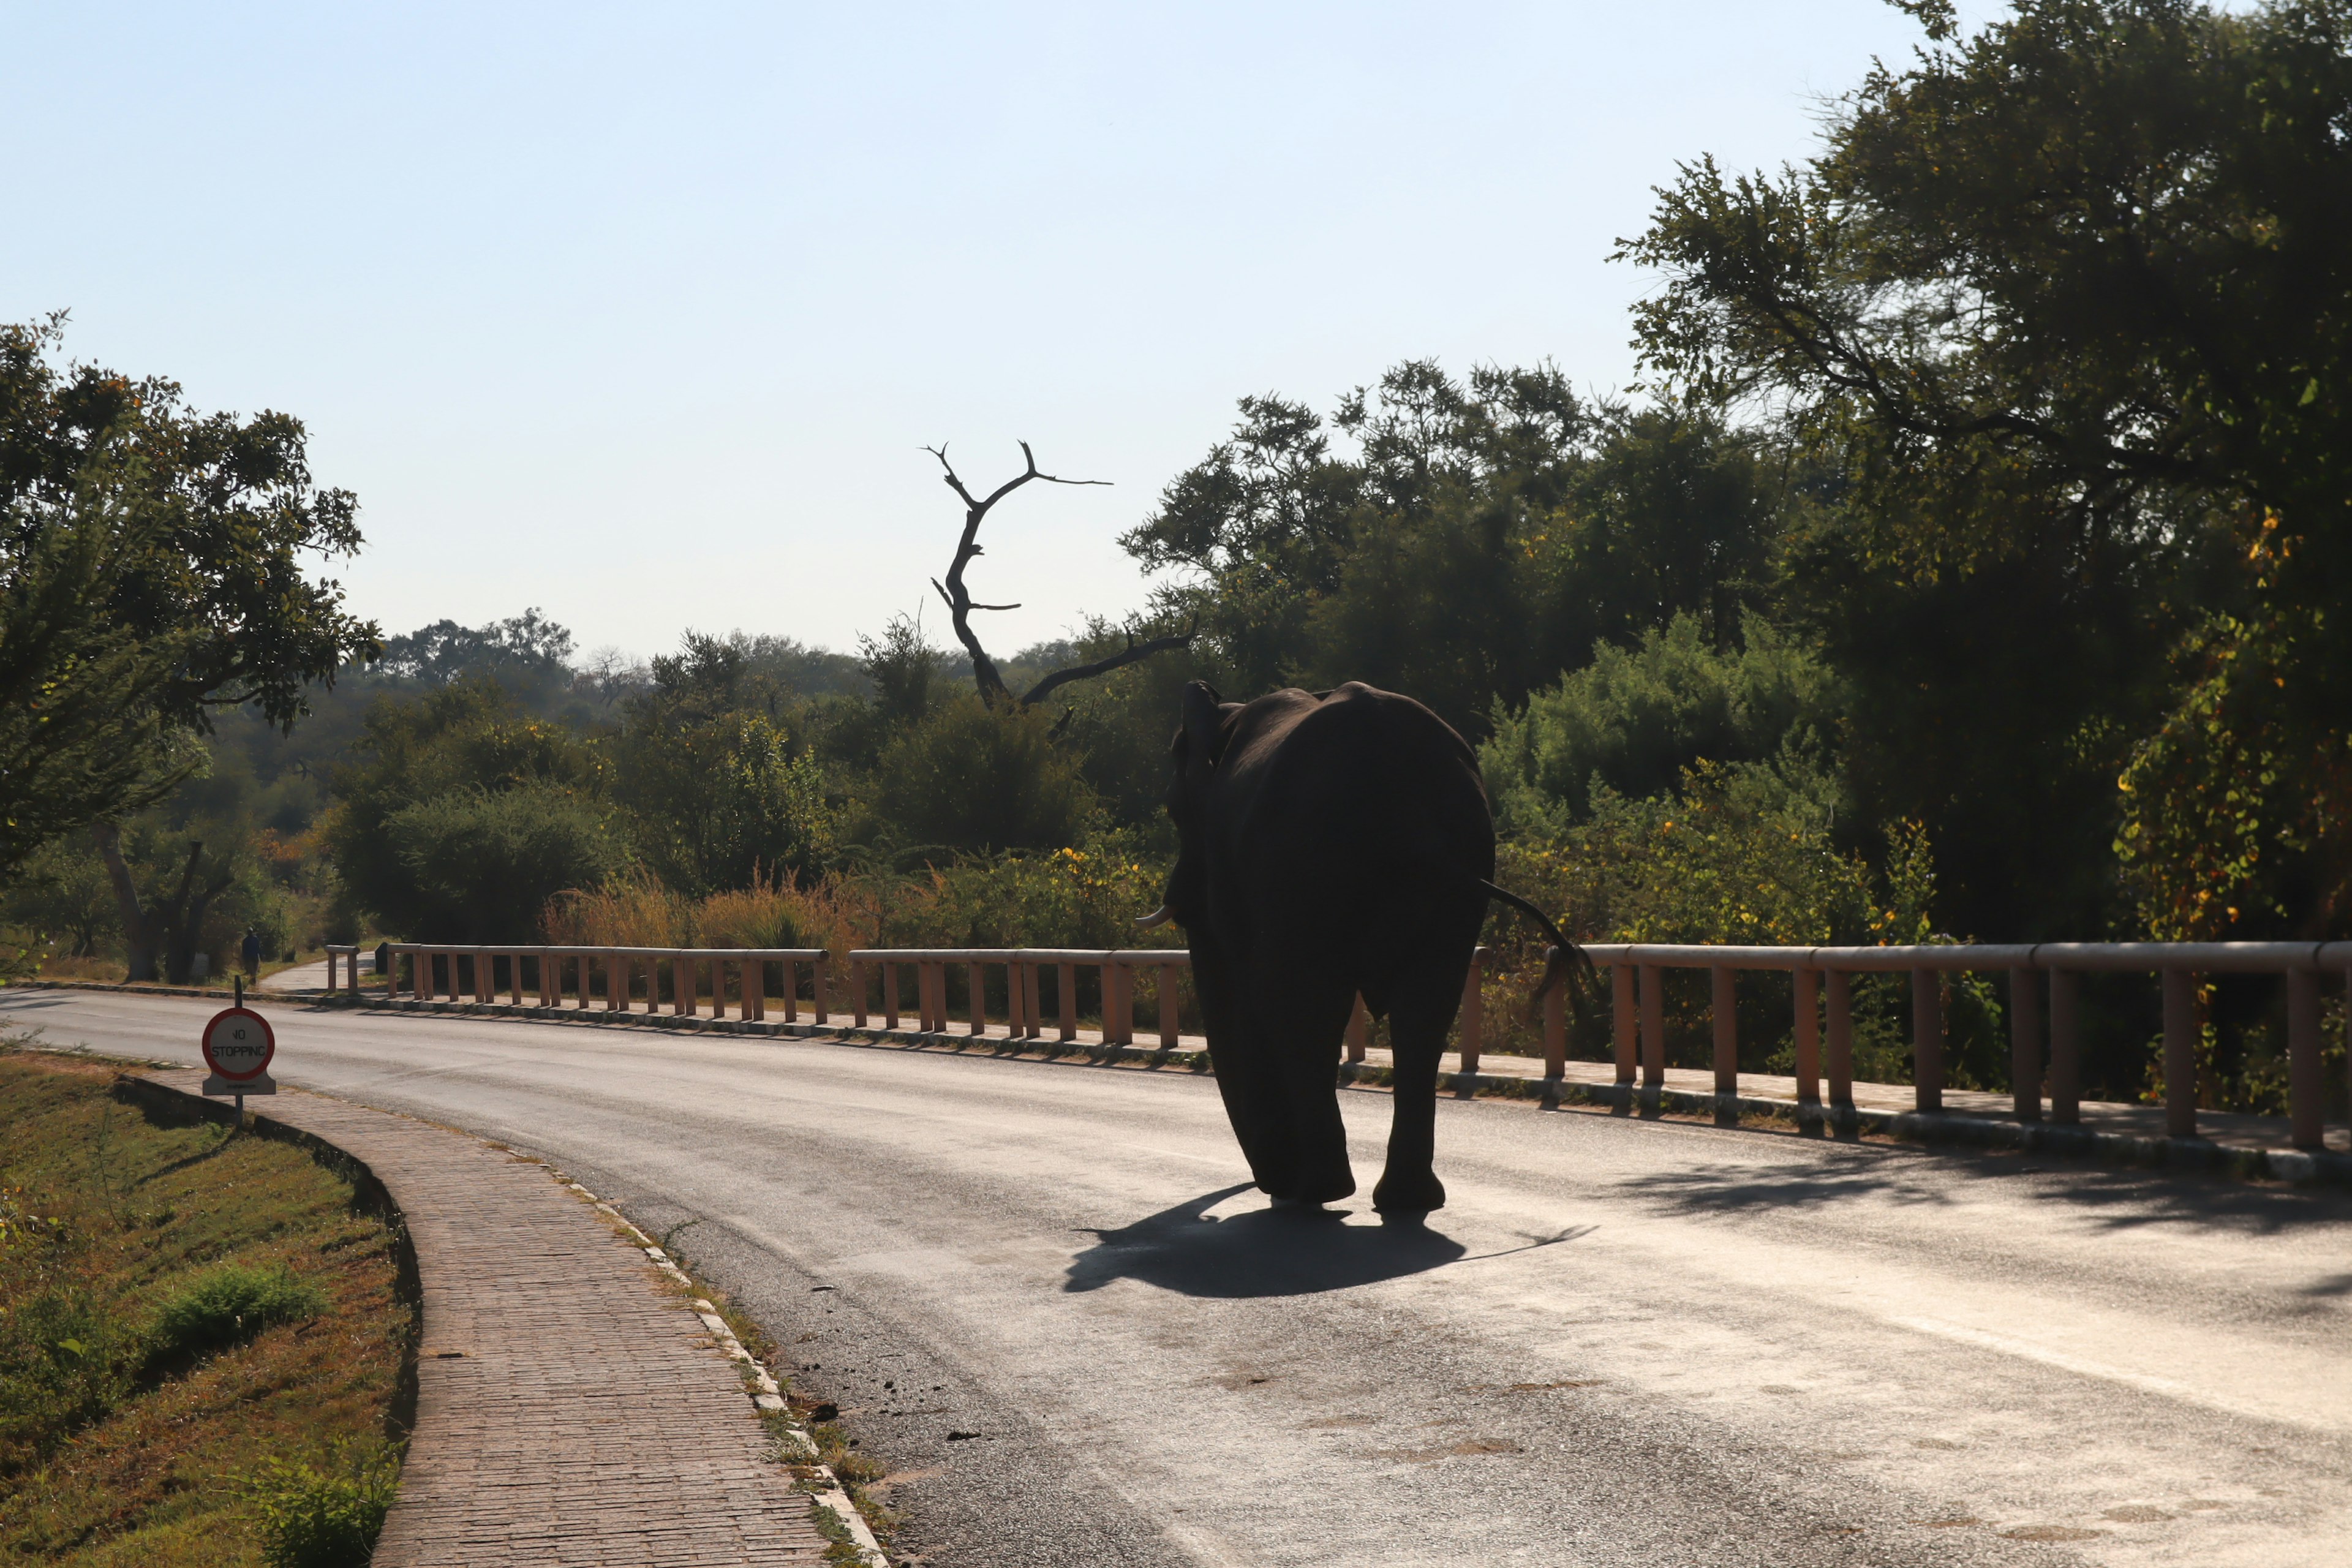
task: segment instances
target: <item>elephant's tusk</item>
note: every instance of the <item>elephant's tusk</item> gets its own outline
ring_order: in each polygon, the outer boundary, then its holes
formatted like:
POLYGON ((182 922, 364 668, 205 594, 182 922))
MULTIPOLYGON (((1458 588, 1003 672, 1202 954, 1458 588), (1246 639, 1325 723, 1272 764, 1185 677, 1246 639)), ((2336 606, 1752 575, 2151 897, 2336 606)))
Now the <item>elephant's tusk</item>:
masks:
POLYGON ((1150 915, 1138 918, 1136 923, 1139 930, 1152 930, 1170 922, 1174 917, 1165 903, 1150 915))

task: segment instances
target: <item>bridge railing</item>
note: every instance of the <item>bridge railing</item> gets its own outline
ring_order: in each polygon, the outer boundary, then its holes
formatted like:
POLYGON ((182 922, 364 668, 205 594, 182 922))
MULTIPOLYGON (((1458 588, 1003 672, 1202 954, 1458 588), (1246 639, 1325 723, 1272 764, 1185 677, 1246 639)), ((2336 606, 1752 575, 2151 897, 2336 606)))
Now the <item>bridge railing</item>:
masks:
POLYGON ((358 987, 359 962, 360 948, 354 944, 331 944, 324 946, 327 968, 327 992, 331 994, 345 987, 356 993, 358 987), (341 988, 338 984, 339 965, 342 968, 346 982, 341 988))
MULTIPOLYGON (((1101 1044, 1135 1045, 1138 1032, 1136 973, 1155 972, 1156 1016, 1142 1026, 1162 1050, 1181 1045, 1180 977, 1192 969, 1189 950, 990 949, 864 949, 848 953, 856 1024, 868 1025, 867 999, 878 980, 880 1026, 895 1029, 901 1026, 905 972, 913 972, 915 1025, 924 1032, 984 1037, 989 1033, 987 971, 1003 969, 1007 1037, 1075 1042, 1081 1037, 1078 971, 1091 968, 1097 974, 1101 1044), (965 1016, 950 1020, 949 972, 959 965, 967 970, 965 1016), (1054 1017, 1048 1016, 1041 977, 1049 970, 1055 975, 1054 1017)), ((1465 1070, 1475 1071, 1480 1053, 1482 984, 1486 948, 1475 949, 1463 994, 1461 1045, 1465 1070)), ((1361 997, 1355 1001, 1344 1037, 1348 1060, 1364 1061, 1370 1027, 1361 997)))
MULTIPOLYGON (((1595 964, 1612 970, 1614 1077, 1624 1089, 1654 1096, 1663 1088, 1665 1069, 1662 972, 1666 968, 1704 969, 1710 973, 1713 1070, 1720 1120, 1738 1095, 1738 987, 1742 973, 1781 972, 1790 975, 1798 1102, 1819 1105, 1824 1074, 1832 1110, 1853 1110, 1853 978, 1868 973, 1906 973, 1911 990, 1915 1105, 1923 1113, 1942 1110, 1945 1079, 1942 976, 1957 973, 2003 973, 2009 981, 2013 1113, 2025 1121, 2042 1117, 2045 1041, 2050 1119, 2071 1124, 2080 1121, 2079 984, 2084 973, 2136 973, 2157 975, 2161 984, 2166 1128, 2171 1137, 2196 1137, 2198 1101, 2196 985, 2201 976, 2223 973, 2281 974, 2286 989, 2290 1137, 2297 1148, 2323 1148, 2326 1100, 2320 984, 2330 974, 2352 989, 2352 942, 1980 944, 1821 948, 1595 943, 1583 949, 1595 964)), ((1548 1058, 1560 1031, 1557 993, 1546 1023, 1548 1058)))
POLYGON ((662 1011, 662 979, 669 978, 669 1010, 677 1016, 698 1015, 702 1007, 701 979, 708 973, 711 1016, 726 1016, 729 971, 733 971, 738 1016, 753 1021, 767 1017, 769 966, 782 969, 782 1001, 786 1020, 798 1017, 798 969, 804 964, 814 972, 813 996, 818 1022, 828 1022, 825 949, 708 949, 555 945, 392 943, 391 994, 404 993, 418 1000, 463 1000, 461 985, 480 1004, 499 1001, 500 960, 505 961, 505 991, 512 1005, 522 1005, 527 988, 539 1006, 614 1011, 662 1011), (641 973, 646 980, 645 1006, 637 1008, 634 986, 641 973), (401 960, 408 960, 404 986, 401 960))
MULTIPOLYGON (((1719 1120, 1734 1117, 1739 1090, 1738 1002, 1741 975, 1765 972, 1790 975, 1798 1103, 1832 1110, 1853 1111, 1853 984, 1855 975, 1907 973, 1912 1003, 1914 1104, 1923 1113, 1943 1110, 1945 1063, 1942 977, 1957 973, 1998 973, 2008 977, 2013 1112, 2023 1120, 2081 1120, 2080 976, 2099 972, 2157 975, 2161 985, 2167 1132, 2179 1138, 2197 1135, 2196 986, 2200 976, 2225 973, 2280 974, 2286 986, 2290 1136, 2296 1148, 2323 1148, 2326 1102, 2321 988, 2326 976, 2352 991, 2352 942, 1985 944, 1832 947, 1591 943, 1582 949, 1597 967, 1610 970, 1614 1080, 1626 1094, 1654 1100, 1665 1086, 1664 969, 1709 971, 1714 1083, 1719 1120)), ((495 1002, 499 960, 512 1003, 522 1004, 528 974, 538 1005, 593 1007, 600 977, 604 1011, 632 1011, 635 978, 646 976, 646 1011, 660 1010, 662 973, 668 973, 671 1013, 697 1015, 706 972, 713 1016, 726 1016, 728 971, 733 970, 740 1017, 766 1018, 768 965, 782 968, 783 1017, 798 1018, 799 966, 809 967, 814 1020, 899 1028, 908 1014, 924 1033, 989 1036, 988 971, 1003 970, 1006 1037, 1079 1039, 1079 970, 1097 972, 1102 1044, 1131 1046, 1140 1030, 1164 1050, 1180 1046, 1180 979, 1192 966, 1186 949, 856 949, 847 953, 848 1005, 835 1006, 826 991, 833 956, 824 949, 711 949, 393 943, 392 989, 431 1001, 468 984, 476 1002, 495 1002), (1155 973, 1156 1017, 1138 1024, 1138 971, 1155 973), (963 1016, 950 1019, 950 968, 967 972, 963 1016), (1041 976, 1055 973, 1051 1018, 1041 976)), ((1458 1037, 1462 1071, 1477 1072, 1482 1047, 1481 994, 1487 950, 1478 949, 1465 982, 1458 1037)), ((1542 1044, 1547 1078, 1564 1077, 1568 1039, 1562 992, 1546 998, 1542 1044)), ((1360 997, 1346 1029, 1347 1059, 1364 1061, 1368 1031, 1360 997)))

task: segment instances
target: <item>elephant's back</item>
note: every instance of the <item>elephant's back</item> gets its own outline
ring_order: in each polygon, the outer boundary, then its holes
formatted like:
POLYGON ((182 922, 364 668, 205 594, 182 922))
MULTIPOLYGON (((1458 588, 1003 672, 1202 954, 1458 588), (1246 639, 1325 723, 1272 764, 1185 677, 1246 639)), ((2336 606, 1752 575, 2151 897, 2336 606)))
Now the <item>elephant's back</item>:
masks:
POLYGON ((1244 725, 1224 816, 1225 868, 1252 908, 1271 916, 1299 939, 1316 931, 1358 953, 1391 945, 1373 932, 1408 941, 1424 911, 1483 901, 1474 880, 1493 874, 1494 841, 1490 811, 1473 752, 1456 732, 1421 702, 1352 682, 1304 704, 1292 692, 1258 729, 1244 725))

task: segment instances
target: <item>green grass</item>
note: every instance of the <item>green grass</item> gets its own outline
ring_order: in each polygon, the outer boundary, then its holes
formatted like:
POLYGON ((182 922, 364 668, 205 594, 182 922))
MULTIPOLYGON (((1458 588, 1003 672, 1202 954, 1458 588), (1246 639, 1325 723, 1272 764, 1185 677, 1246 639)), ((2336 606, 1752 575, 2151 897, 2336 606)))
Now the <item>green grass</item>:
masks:
POLYGON ((397 1238, 382 1219, 356 1209, 352 1184, 295 1146, 233 1131, 175 1107, 152 1111, 115 1091, 116 1068, 91 1060, 0 1049, 0 1561, 167 1568, 269 1568, 362 1563, 397 1473, 393 1425, 414 1331, 414 1312, 400 1294, 397 1238))

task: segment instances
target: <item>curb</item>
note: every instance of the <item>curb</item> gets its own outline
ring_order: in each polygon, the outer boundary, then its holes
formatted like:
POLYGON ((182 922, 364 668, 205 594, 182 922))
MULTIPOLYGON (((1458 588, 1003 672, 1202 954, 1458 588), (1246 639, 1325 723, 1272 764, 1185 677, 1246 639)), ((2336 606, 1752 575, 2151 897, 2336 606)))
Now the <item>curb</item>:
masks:
POLYGON ((37 979, 9 980, 3 988, 14 990, 81 990, 205 999, 233 996, 232 987, 173 986, 146 984, 110 983, 76 980, 37 979))
MULTIPOLYGON (((697 1297, 690 1303, 701 1323, 730 1358, 739 1363, 752 1384, 751 1402, 761 1416, 773 1419, 788 1442, 802 1455, 799 1463, 821 1478, 821 1489, 809 1492, 813 1505, 828 1510, 849 1537, 864 1568, 888 1568, 887 1556, 835 1474, 821 1459, 817 1445, 799 1421, 792 1415, 772 1373, 748 1352, 709 1300, 697 1297)), ((674 1282, 691 1291, 694 1281, 647 1236, 615 1207, 576 1182, 565 1180, 563 1184, 630 1234, 651 1262, 674 1282)))

